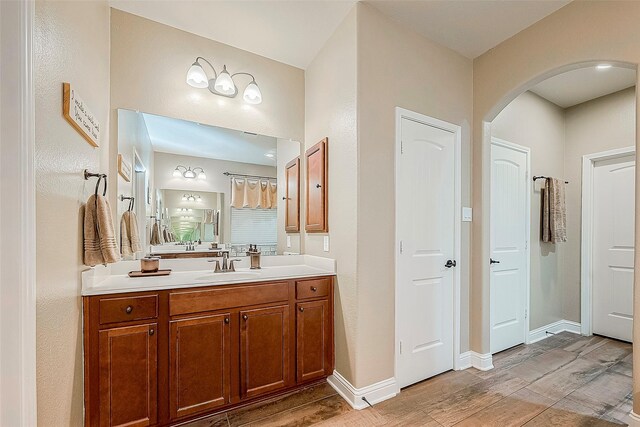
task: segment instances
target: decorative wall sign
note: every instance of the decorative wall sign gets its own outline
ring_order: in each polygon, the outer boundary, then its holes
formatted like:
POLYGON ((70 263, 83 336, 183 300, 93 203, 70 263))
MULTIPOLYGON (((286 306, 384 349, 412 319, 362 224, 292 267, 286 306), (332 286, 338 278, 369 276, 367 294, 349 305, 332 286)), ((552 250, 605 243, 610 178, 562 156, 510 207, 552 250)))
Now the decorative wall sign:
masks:
POLYGON ((131 180, 132 166, 125 161, 122 155, 123 154, 118 154, 118 172, 126 182, 130 182, 131 180))
POLYGON ((63 114, 66 120, 94 147, 98 147, 100 138, 100 124, 77 93, 75 89, 71 87, 70 83, 63 83, 63 114))

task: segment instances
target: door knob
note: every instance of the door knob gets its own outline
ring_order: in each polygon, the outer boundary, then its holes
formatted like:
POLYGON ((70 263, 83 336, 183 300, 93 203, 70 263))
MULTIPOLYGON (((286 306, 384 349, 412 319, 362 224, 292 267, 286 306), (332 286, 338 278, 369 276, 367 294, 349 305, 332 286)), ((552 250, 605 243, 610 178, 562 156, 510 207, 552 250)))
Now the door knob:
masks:
POLYGON ((498 264, 501 262, 496 260, 495 260, 491 258, 490 259, 490 264, 498 264))
POLYGON ((457 264, 458 263, 454 260, 447 260, 445 267, 450 268, 455 267, 457 264))

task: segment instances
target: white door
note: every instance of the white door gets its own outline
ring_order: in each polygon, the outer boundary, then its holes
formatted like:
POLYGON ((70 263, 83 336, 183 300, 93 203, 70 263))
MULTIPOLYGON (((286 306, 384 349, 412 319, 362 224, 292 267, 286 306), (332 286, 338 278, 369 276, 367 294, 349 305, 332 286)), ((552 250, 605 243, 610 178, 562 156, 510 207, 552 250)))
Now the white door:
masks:
POLYGON ((635 169, 635 157, 631 155, 621 158, 596 162, 593 175, 593 214, 592 293, 593 333, 632 342, 634 255, 635 169))
POLYGON ((491 176, 490 237, 491 256, 490 263, 490 346, 492 354, 525 342, 526 303, 527 297, 528 264, 527 255, 529 211, 528 150, 493 140, 491 147, 491 176))
POLYGON ((397 173, 397 231, 401 246, 397 263, 398 331, 400 346, 398 360, 398 381, 401 388, 453 368, 454 291, 455 215, 455 156, 456 134, 402 117, 401 122, 401 134, 402 148, 396 163, 397 173))

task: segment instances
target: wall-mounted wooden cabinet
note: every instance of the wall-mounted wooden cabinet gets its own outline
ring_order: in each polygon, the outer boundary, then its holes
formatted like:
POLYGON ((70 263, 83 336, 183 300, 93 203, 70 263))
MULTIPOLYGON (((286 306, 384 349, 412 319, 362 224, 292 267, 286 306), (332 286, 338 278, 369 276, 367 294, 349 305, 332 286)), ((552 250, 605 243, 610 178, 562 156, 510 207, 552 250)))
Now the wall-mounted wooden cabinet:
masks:
POLYGON ((285 165, 285 168, 285 213, 285 232, 299 232, 300 226, 300 217, 299 213, 300 207, 300 156, 285 165))
POLYGON ((333 372, 334 359, 333 336, 333 277, 317 277, 260 283, 243 284, 84 297, 85 419, 86 426, 168 426, 229 409, 265 397, 287 392, 323 379, 333 372))
POLYGON ((328 143, 328 137, 324 139, 307 150, 305 154, 306 160, 306 219, 305 230, 308 232, 328 232, 328 143))

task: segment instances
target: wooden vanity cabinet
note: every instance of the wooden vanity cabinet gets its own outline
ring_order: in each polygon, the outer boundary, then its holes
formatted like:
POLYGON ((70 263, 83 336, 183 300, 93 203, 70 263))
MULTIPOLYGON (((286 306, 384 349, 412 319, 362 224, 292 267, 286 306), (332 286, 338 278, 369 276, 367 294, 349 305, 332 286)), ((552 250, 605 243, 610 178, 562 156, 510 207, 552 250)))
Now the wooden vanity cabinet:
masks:
POLYGON ((307 150, 305 154, 306 160, 306 219, 305 230, 308 232, 328 232, 328 155, 327 151, 328 137, 324 139, 307 150))
POLYGON ((300 207, 300 157, 298 157, 286 164, 285 169, 285 232, 299 232, 300 226, 300 217, 299 213, 300 207))
POLYGON ((84 297, 85 426, 167 426, 177 424, 284 393, 324 379, 333 372, 334 361, 333 340, 333 277, 317 277, 305 279, 218 286, 84 297))

